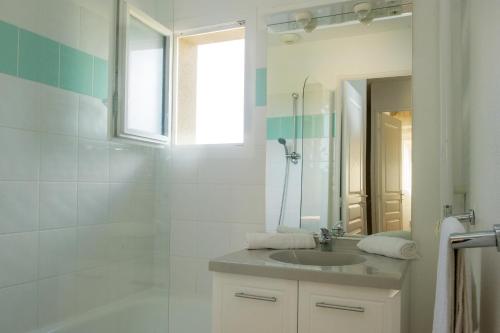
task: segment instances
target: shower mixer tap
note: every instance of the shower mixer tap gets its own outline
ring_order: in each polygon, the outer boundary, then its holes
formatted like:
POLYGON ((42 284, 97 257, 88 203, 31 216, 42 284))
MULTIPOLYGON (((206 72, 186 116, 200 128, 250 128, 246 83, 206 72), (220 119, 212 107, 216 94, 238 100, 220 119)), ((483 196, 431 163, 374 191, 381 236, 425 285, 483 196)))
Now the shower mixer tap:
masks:
POLYGON ((290 159, 293 164, 297 164, 300 159, 301 155, 295 152, 291 152, 293 153, 287 154, 286 153, 285 157, 290 159))

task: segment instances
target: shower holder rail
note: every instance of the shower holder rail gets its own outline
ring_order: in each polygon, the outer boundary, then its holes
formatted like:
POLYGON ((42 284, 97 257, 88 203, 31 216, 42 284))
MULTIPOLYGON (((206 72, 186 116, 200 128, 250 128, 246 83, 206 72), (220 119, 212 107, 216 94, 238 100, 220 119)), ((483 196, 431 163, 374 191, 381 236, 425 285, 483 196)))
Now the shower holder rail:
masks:
POLYGON ((483 231, 468 233, 461 233, 451 234, 449 240, 450 245, 452 249, 473 248, 492 247, 496 247, 498 252, 500 252, 500 224, 493 225, 493 231, 483 231))

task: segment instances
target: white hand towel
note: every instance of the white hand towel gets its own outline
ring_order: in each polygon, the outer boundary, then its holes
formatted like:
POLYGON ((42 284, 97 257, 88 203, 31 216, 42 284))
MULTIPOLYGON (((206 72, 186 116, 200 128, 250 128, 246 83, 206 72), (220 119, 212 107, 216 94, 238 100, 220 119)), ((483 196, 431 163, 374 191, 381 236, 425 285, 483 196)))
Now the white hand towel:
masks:
POLYGON ((314 238, 311 234, 304 234, 300 233, 292 234, 278 233, 274 234, 270 233, 251 233, 247 235, 248 249, 308 249, 315 248, 316 246, 314 238))
POLYGON ((365 238, 358 242, 357 247, 362 250, 366 252, 375 254, 382 255, 389 257, 401 259, 414 259, 418 257, 416 245, 413 241, 395 237, 381 236, 373 235, 365 238))
POLYGON ((312 234, 314 233, 310 231, 305 229, 292 227, 284 226, 281 225, 277 227, 277 232, 280 233, 297 233, 308 234, 312 234))
POLYGON ((466 231, 462 224, 455 218, 447 217, 441 225, 441 229, 437 273, 433 328, 433 333, 449 333, 453 332, 466 333, 473 333, 472 294, 472 280, 463 249, 458 251, 457 261, 455 261, 455 252, 449 244, 449 238, 452 233, 463 233, 466 231), (455 293, 457 296, 455 300, 455 293))

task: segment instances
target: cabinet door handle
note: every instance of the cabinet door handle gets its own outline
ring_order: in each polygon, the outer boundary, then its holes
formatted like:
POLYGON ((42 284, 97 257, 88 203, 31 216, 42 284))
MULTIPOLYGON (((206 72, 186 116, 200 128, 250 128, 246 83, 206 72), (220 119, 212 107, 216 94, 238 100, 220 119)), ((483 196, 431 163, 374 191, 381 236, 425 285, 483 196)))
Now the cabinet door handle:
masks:
POLYGON ((339 305, 331 304, 322 302, 318 302, 317 304, 316 302, 316 307, 341 310, 347 311, 358 312, 363 312, 366 310, 362 307, 358 307, 339 305))
POLYGON ((248 299, 264 301, 269 302, 277 302, 277 298, 275 297, 271 297, 263 296, 248 294, 241 292, 239 292, 234 294, 235 297, 248 299))

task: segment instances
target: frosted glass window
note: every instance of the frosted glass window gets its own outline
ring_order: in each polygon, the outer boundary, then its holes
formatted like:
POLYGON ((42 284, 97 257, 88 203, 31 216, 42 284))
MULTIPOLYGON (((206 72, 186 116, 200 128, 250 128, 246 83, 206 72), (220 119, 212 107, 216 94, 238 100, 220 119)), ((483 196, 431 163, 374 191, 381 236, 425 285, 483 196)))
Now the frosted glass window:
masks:
POLYGON ((241 144, 244 140, 245 42, 243 28, 239 28, 183 37, 179 38, 179 70, 177 120, 177 144, 241 144))
POLYGON ((127 123, 129 129, 158 134, 164 134, 163 122, 164 114, 164 79, 165 51, 166 37, 151 29, 138 20, 132 17, 130 21, 129 32, 130 39, 128 51, 128 102, 127 123))
POLYGON ((245 45, 243 39, 224 42, 204 44, 198 47, 197 70, 196 122, 196 143, 201 144, 226 143, 243 143, 244 91, 244 55, 245 45))

